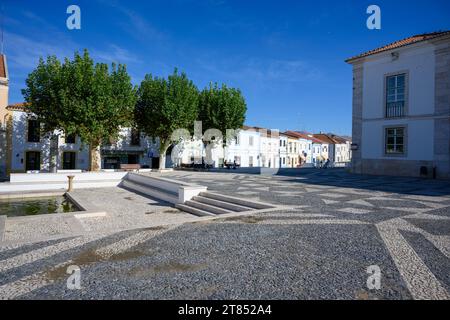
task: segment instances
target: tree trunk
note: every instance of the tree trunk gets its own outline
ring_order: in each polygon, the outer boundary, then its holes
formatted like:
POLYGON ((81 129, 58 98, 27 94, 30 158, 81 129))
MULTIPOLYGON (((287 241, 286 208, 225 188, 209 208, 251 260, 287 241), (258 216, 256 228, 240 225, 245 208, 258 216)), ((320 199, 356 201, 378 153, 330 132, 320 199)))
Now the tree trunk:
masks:
POLYGON ((166 159, 165 152, 164 154, 160 154, 159 161, 159 169, 165 169, 165 165, 166 159))
POLYGON ((101 164, 100 145, 98 144, 91 144, 89 149, 90 163, 90 171, 99 171, 101 168, 101 164))
POLYGON ((166 160, 166 156, 167 148, 168 150, 170 144, 166 142, 162 141, 160 141, 159 156, 159 168, 160 170, 165 169, 166 160))
POLYGON ((50 156, 49 154, 50 159, 49 163, 50 163, 49 171, 52 173, 56 173, 57 171, 59 147, 59 135, 53 133, 50 137, 50 156))
POLYGON ((205 162, 206 164, 211 165, 213 164, 212 154, 212 150, 214 147, 214 143, 210 142, 204 142, 205 156, 205 162))

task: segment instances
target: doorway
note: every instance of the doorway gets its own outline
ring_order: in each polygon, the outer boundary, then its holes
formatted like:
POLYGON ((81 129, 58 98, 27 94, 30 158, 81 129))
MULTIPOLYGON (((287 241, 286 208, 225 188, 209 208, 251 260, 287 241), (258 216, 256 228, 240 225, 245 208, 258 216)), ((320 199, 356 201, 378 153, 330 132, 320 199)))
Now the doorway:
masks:
POLYGON ((40 152, 30 151, 28 152, 26 152, 26 159, 25 170, 28 171, 39 171, 40 169, 40 152))
POLYGON ((64 152, 63 155, 63 170, 72 170, 76 169, 76 152, 64 152))

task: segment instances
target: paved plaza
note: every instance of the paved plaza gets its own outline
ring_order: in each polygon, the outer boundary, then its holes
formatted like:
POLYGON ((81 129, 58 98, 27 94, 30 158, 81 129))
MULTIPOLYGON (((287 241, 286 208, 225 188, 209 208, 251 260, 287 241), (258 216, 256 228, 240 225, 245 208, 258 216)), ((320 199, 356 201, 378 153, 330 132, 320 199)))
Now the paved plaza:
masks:
POLYGON ((79 191, 78 196, 94 204, 107 202, 101 194, 109 194, 112 200, 101 208, 111 214, 107 217, 87 218, 81 227, 86 233, 30 243, 12 241, 0 246, 0 298, 112 299, 450 299, 450 186, 449 182, 411 178, 385 177, 351 175, 343 169, 323 170, 281 170, 277 176, 267 176, 244 170, 211 172, 176 171, 165 175, 169 178, 206 185, 211 192, 274 204, 273 210, 241 216, 203 220, 191 215, 171 209, 168 205, 119 188, 79 191), (70 264, 81 268, 81 290, 68 290, 66 283, 69 275, 65 272, 70 264), (380 289, 368 288, 367 281, 371 275, 366 270, 372 266, 380 269, 380 289))

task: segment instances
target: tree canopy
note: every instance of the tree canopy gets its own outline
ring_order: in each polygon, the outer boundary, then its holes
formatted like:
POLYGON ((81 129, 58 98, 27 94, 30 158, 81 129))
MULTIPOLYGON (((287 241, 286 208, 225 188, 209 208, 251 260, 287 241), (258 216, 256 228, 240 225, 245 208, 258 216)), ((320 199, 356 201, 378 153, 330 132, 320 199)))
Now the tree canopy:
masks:
POLYGON ((205 88, 200 94, 199 101, 199 115, 198 119, 202 122, 203 129, 219 129, 222 133, 225 140, 227 129, 240 129, 244 125, 247 108, 245 100, 239 89, 230 88, 225 85, 220 87, 216 84, 210 84, 209 88, 205 88))
POLYGON ((54 56, 50 56, 45 60, 41 58, 36 69, 29 74, 26 80, 26 88, 21 91, 28 105, 28 111, 34 114, 43 125, 45 131, 61 130, 67 135, 76 135, 80 137, 82 142, 90 146, 91 154, 91 170, 98 170, 99 153, 98 149, 103 140, 117 137, 121 127, 130 125, 133 120, 133 114, 136 98, 136 91, 123 64, 112 64, 111 71, 105 63, 95 63, 90 57, 86 49, 82 55, 76 52, 73 60, 65 59, 62 63, 54 56))
POLYGON ((167 79, 155 77, 151 75, 146 75, 139 88, 137 94, 137 101, 135 111, 135 120, 138 126, 147 136, 159 138, 160 146, 160 168, 164 168, 165 164, 165 154, 171 143, 172 134, 175 130, 182 129, 186 129, 192 132, 194 127, 194 123, 197 118, 198 112, 198 90, 191 80, 188 79, 185 73, 179 73, 176 69, 167 79))

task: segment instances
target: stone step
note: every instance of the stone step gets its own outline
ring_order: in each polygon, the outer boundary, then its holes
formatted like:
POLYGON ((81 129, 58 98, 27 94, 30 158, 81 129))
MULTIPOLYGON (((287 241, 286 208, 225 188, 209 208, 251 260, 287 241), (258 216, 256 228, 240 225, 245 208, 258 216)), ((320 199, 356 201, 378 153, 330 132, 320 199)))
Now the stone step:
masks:
POLYGON ((141 186, 144 187, 160 191, 161 192, 169 194, 174 196, 178 196, 178 192, 170 190, 154 185, 150 184, 148 181, 142 180, 137 180, 127 176, 127 177, 122 180, 123 181, 128 181, 141 186))
POLYGON ((236 212, 239 212, 253 210, 253 208, 248 207, 227 202, 201 196, 197 196, 192 199, 195 200, 195 201, 211 205, 236 212))
POLYGON ((264 209, 273 208, 273 206, 266 204, 261 203, 247 200, 228 196, 223 195, 215 193, 207 192, 201 192, 200 196, 225 202, 232 203, 254 209, 264 209))
POLYGON ((178 196, 174 194, 158 188, 151 187, 147 185, 125 179, 121 182, 120 186, 122 186, 128 189, 139 192, 146 195, 165 201, 174 204, 178 203, 178 196))
POLYGON ((216 214, 209 212, 193 207, 183 204, 177 204, 175 207, 183 211, 199 216, 216 216, 216 214))
POLYGON ((130 181, 152 189, 157 189, 163 192, 169 193, 174 195, 178 195, 178 186, 175 184, 167 182, 160 178, 150 177, 141 174, 129 173, 124 177, 123 181, 130 181))
POLYGON ((232 213, 233 211, 214 206, 200 202, 190 200, 185 202, 186 205, 200 209, 204 211, 210 212, 216 214, 223 214, 232 213))

